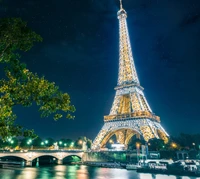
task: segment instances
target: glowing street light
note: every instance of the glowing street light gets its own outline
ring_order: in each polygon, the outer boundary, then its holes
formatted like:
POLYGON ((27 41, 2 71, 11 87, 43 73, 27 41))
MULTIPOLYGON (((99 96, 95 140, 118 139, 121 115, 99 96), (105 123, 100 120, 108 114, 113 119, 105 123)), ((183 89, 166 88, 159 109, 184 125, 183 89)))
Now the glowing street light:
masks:
POLYGON ((137 161, 139 161, 140 151, 140 143, 136 143, 137 156, 137 161))
POLYGON ((41 142, 41 145, 44 145, 44 142, 41 142))
POLYGON ((78 143, 81 145, 83 144, 83 141, 81 140, 80 139, 78 143))
POLYGON ((62 143, 62 141, 59 141, 60 146, 62 143))
POLYGON ((67 145, 65 142, 64 146, 66 147, 67 145))
POLYGON ((195 143, 192 143, 192 144, 195 150, 195 143))
POLYGON ((32 143, 32 140, 30 138, 27 142, 28 145, 32 143))
POLYGON ((45 140, 45 144, 48 144, 48 140, 45 140))
POLYGON ((136 143, 136 148, 139 149, 140 147, 140 143, 136 143))
POLYGON ((174 149, 175 147, 176 149, 177 145, 176 143, 172 143, 171 145, 174 149))

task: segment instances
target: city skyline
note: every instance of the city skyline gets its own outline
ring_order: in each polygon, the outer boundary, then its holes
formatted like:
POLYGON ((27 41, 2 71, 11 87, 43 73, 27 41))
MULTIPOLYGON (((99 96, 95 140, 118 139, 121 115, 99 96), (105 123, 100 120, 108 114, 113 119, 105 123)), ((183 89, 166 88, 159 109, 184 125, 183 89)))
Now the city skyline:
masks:
MULTIPOLYGON (((117 85, 118 63, 118 21, 116 15, 119 5, 119 1, 113 1, 106 4, 106 1, 98 2, 89 0, 84 2, 60 1, 55 8, 53 4, 45 4, 45 2, 33 1, 25 1, 20 3, 5 1, 1 2, 1 17, 20 17, 27 22, 31 28, 43 37, 43 42, 35 45, 33 49, 29 52, 22 54, 22 61, 26 62, 28 68, 32 71, 44 76, 50 81, 54 81, 60 88, 63 92, 67 92, 71 97, 72 104, 74 104, 77 110, 75 113, 76 118, 72 121, 63 118, 54 123, 53 118, 44 119, 40 119, 35 105, 29 108, 15 108, 18 117, 17 122, 29 128, 33 128, 41 137, 53 137, 57 138, 62 137, 74 138, 84 135, 90 138, 94 139, 103 124, 103 116, 109 113, 115 93, 113 89, 117 85), (68 10, 64 11, 64 5, 68 10), (54 9, 56 13, 52 13, 54 9), (42 8, 44 4, 45 9, 42 8)), ((197 60, 200 55, 198 51, 200 47, 199 41, 200 33, 200 24, 198 11, 200 8, 200 4, 196 0, 186 13, 186 6, 181 6, 181 2, 178 0, 172 3, 166 1, 151 3, 127 0, 123 2, 129 16, 128 21, 132 49, 138 74, 141 84, 145 89, 145 95, 155 113, 161 117, 162 124, 169 134, 175 135, 180 132, 191 133, 197 133, 199 123, 197 113, 199 105, 198 101, 199 97, 198 95, 199 87, 197 83, 199 76, 197 70, 199 63, 197 60), (175 18, 170 18, 175 10, 179 10, 175 18), (162 11, 155 8, 164 8, 162 11)), ((189 4, 189 0, 183 1, 189 4)))

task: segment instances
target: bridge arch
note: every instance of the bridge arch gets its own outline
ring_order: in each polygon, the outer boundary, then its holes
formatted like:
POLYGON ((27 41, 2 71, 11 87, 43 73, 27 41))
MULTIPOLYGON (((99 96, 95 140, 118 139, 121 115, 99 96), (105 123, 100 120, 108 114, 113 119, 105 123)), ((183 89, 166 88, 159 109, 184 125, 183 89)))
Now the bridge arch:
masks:
POLYGON ((23 159, 27 161, 32 161, 40 157, 47 156, 49 156, 57 159, 58 160, 62 160, 66 157, 71 156, 76 156, 82 159, 83 155, 83 152, 73 152, 59 151, 53 152, 55 151, 49 152, 51 151, 44 152, 34 151, 30 151, 25 153, 23 152, 24 153, 19 152, 9 153, 10 152, 4 153, 0 153, 0 158, 5 157, 17 157, 23 159))
POLYGON ((6 155, 0 156, 0 158, 14 157, 24 160, 28 160, 28 158, 24 156, 19 155, 21 156, 17 155, 13 155, 15 154, 11 155, 6 155))
POLYGON ((62 160, 67 157, 72 156, 76 156, 80 158, 81 159, 82 159, 82 155, 84 154, 80 153, 82 154, 74 153, 67 153, 60 151, 62 152, 50 153, 41 153, 37 155, 37 154, 32 157, 32 161, 33 160, 40 157, 46 156, 50 156, 55 158, 59 160, 62 160))
POLYGON ((72 156, 77 157, 81 160, 82 158, 83 157, 75 154, 73 154, 71 155, 65 156, 63 159, 63 160, 69 157, 74 157, 72 156))
POLYGON ((42 157, 46 157, 47 156, 52 157, 58 159, 59 159, 58 156, 49 154, 42 154, 35 156, 32 158, 31 159, 32 161, 38 158, 42 157))

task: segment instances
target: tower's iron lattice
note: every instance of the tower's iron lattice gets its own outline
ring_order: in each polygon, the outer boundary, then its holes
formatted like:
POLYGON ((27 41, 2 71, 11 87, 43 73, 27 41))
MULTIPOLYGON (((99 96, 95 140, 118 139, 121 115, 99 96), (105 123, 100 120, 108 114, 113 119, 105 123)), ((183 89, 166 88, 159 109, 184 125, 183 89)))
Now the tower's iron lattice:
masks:
POLYGON ((143 89, 140 85, 136 70, 134 63, 130 42, 126 18, 127 18, 127 12, 123 9, 121 0, 120 1, 120 9, 117 14, 118 15, 119 23, 120 35, 119 66, 118 83, 115 89, 116 93, 112 107, 108 116, 104 116, 104 125, 95 139, 92 146, 93 149, 98 149, 104 147, 105 145, 112 136, 115 135, 119 143, 127 145, 130 139, 135 135, 147 141, 152 138, 160 138, 167 142, 168 140, 168 135, 161 125, 160 122, 160 118, 153 113, 143 93, 143 89))

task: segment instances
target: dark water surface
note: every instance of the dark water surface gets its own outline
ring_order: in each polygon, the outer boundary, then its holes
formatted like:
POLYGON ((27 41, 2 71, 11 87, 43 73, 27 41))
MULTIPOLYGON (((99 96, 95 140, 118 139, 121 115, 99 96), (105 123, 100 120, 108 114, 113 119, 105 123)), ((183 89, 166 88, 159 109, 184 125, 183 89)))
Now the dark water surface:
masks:
POLYGON ((84 166, 84 165, 79 166, 71 165, 57 165, 57 166, 33 168, 26 167, 28 168, 18 169, 13 170, 11 169, 6 169, 4 170, 0 169, 0 179, 200 179, 200 178, 190 177, 183 177, 163 175, 148 174, 136 173, 138 172, 132 170, 118 169, 101 168, 84 166))

